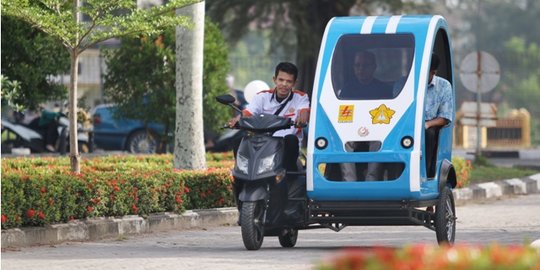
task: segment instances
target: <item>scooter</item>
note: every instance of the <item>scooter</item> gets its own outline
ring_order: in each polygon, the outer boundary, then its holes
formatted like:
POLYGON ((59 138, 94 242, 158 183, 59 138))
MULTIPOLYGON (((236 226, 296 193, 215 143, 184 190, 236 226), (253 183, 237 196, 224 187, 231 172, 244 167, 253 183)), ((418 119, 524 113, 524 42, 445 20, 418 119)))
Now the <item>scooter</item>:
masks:
MULTIPOLYGON (((306 210, 305 181, 304 172, 289 172, 285 170, 284 159, 285 151, 283 138, 271 136, 276 131, 289 128, 294 124, 291 119, 269 114, 259 114, 248 117, 242 117, 234 128, 245 132, 237 152, 235 165, 233 171, 234 183, 233 187, 240 216, 239 220, 244 246, 249 250, 256 250, 260 248, 265 236, 278 236, 280 244, 284 247, 293 247, 296 243, 298 232, 298 226, 304 226, 306 219, 306 210)), ((235 98, 230 95, 216 97, 218 102, 232 107, 236 110, 241 111, 234 104, 235 98)))
MULTIPOLYGON (((47 152, 45 145, 44 135, 27 125, 20 123, 14 123, 5 119, 1 119, 2 129, 2 134, 1 153, 11 153, 13 148, 28 148, 33 153, 40 153, 47 152)), ((61 115, 58 120, 58 132, 59 136, 55 145, 55 151, 63 155, 69 150, 69 120, 65 115, 61 115)), ((84 129, 79 123, 78 128, 78 139, 79 151, 84 153, 93 152, 93 138, 91 129, 84 129)))

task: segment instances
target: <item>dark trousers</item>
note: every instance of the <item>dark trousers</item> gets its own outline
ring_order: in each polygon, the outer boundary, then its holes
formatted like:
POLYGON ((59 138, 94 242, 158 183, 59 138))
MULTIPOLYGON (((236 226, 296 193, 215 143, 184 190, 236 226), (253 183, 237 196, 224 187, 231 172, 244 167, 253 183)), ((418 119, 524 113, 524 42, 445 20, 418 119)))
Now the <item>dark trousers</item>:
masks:
POLYGON ((435 177, 436 169, 437 150, 438 146, 438 139, 439 135, 440 127, 431 127, 425 131, 425 148, 426 164, 426 168, 427 178, 431 178, 435 177))
POLYGON ((297 171, 298 169, 297 162, 299 154, 299 141, 297 136, 291 134, 284 137, 285 148, 285 152, 284 163, 287 171, 297 171))

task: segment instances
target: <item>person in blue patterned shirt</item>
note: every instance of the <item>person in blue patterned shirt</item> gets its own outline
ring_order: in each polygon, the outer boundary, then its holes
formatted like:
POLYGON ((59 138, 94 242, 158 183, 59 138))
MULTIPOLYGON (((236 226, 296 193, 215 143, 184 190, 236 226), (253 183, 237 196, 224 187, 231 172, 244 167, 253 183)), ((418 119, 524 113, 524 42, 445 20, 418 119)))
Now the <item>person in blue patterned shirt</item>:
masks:
POLYGON ((443 78, 436 75, 440 60, 437 55, 433 54, 430 67, 428 86, 426 93, 425 107, 425 130, 426 142, 425 146, 426 152, 426 162, 427 176, 430 178, 434 177, 435 171, 435 160, 436 155, 439 130, 452 121, 454 108, 452 89, 450 82, 443 78))

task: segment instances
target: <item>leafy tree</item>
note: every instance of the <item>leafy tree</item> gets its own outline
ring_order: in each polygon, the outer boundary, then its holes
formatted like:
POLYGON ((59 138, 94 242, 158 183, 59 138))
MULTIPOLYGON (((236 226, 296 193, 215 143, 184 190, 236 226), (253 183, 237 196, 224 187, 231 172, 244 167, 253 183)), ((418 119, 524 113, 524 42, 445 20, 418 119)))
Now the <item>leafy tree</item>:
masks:
MULTIPOLYGON (((166 132, 172 131, 175 125, 175 78, 176 74, 175 69, 176 64, 175 51, 175 28, 170 28, 156 36, 122 39, 122 46, 118 49, 106 52, 106 60, 108 68, 104 84, 106 96, 111 101, 119 105, 117 113, 119 117, 140 119, 146 123, 155 122, 164 124, 166 132), (129 61, 130 65, 126 65, 129 61)), ((218 132, 221 123, 225 122, 230 116, 227 107, 220 105, 215 101, 215 97, 228 91, 224 81, 229 65, 227 57, 227 47, 218 27, 207 19, 205 23, 203 75, 203 89, 204 127, 206 131, 218 132)), ((167 140, 166 136, 161 140, 167 140)))
POLYGON ((174 62, 175 56, 174 49, 175 43, 174 30, 169 30, 165 33, 156 37, 122 38, 122 46, 117 50, 104 52, 108 70, 104 78, 104 87, 106 98, 118 105, 114 117, 139 119, 146 123, 153 122, 162 123, 165 127, 165 133, 163 137, 160 152, 164 152, 168 134, 174 126, 174 117, 175 111, 174 102, 175 94, 174 90, 175 78, 174 62))
MULTIPOLYGON (((20 89, 20 83, 14 80, 10 80, 8 77, 1 75, 1 97, 2 105, 6 105, 10 107, 19 112, 23 110, 26 107, 21 103, 22 97, 21 99, 22 93, 20 89)), ((4 113, 4 106, 2 106, 2 113, 4 113)))
MULTIPOLYGON (((128 0, 86 0, 82 6, 80 0, 65 1, 61 0, 6 0, 2 2, 2 15, 13 16, 29 23, 34 27, 41 30, 60 41, 70 54, 70 73, 69 102, 68 111, 77 112, 78 59, 80 54, 88 48, 100 42, 114 37, 129 36, 135 36, 141 34, 151 35, 157 33, 173 25, 188 25, 188 19, 183 16, 175 16, 174 10, 180 7, 194 3, 197 0, 171 0, 166 5, 153 7, 146 10, 137 9, 136 1, 128 0), (81 22, 82 14, 88 18, 88 22, 81 22)), ((69 117, 70 135, 70 150, 71 170, 80 173, 80 157, 78 152, 77 135, 77 113, 70 113, 69 117)))
POLYGON ((505 54, 508 64, 518 67, 503 73, 503 79, 501 88, 504 96, 504 101, 510 105, 507 107, 518 108, 526 108, 531 115, 531 139, 534 144, 540 143, 540 122, 537 117, 540 116, 540 107, 537 105, 540 104, 540 66, 537 64, 540 63, 540 46, 535 43, 528 43, 522 38, 514 37, 505 43, 505 54))
POLYGON ((40 103, 51 100, 65 99, 67 90, 63 85, 53 83, 47 79, 47 76, 65 73, 69 68, 69 54, 58 40, 39 30, 31 27, 31 25, 14 17, 2 15, 1 20, 1 48, 1 60, 2 64, 1 69, 2 74, 14 81, 18 81, 18 94, 12 97, 11 104, 18 104, 17 110, 21 110, 25 108, 36 109, 40 103))
POLYGON ((471 45, 465 49, 469 52, 479 49, 491 53, 499 62, 501 70, 501 80, 494 90, 483 95, 482 100, 499 103, 500 108, 525 108, 531 113, 532 129, 532 142, 536 144, 540 143, 540 124, 537 120, 540 116, 539 104, 540 83, 538 63, 539 59, 540 31, 536 31, 530 23, 537 21, 540 16, 540 2, 536 0, 510 1, 499 0, 492 0, 488 1, 462 1, 458 6, 464 15, 464 21, 469 22, 471 27, 470 31, 474 38, 474 42, 466 42, 471 45))
POLYGON ((527 42, 540 42, 540 31, 531 31, 531 22, 537 21, 540 16, 540 2, 536 0, 510 1, 499 0, 492 0, 488 1, 462 1, 467 15, 465 19, 471 23, 471 27, 470 31, 476 36, 476 43, 469 43, 489 52, 500 52, 501 46, 514 37, 518 37, 522 38, 527 42))
MULTIPOLYGON (((469 33, 459 33, 463 36, 472 35, 467 38, 467 42, 462 42, 465 46, 463 55, 479 49, 487 52, 493 55, 499 62, 502 73, 513 72, 514 69, 519 70, 522 62, 524 58, 514 54, 514 57, 507 57, 507 49, 504 45, 515 37, 521 38, 526 43, 533 43, 540 44, 540 31, 531 31, 530 27, 530 23, 537 20, 540 15, 540 2, 535 0, 512 1, 500 0, 492 0, 488 1, 459 1, 460 3, 454 11, 461 14, 463 23, 471 25, 463 30, 469 33)), ((502 86, 508 83, 504 81, 509 77, 503 76, 498 86, 495 90, 483 95, 483 100, 495 102, 500 102, 502 86)))
POLYGON ((215 101, 215 97, 227 93, 228 89, 225 83, 225 78, 230 68, 228 60, 228 47, 217 25, 211 22, 208 17, 205 25, 203 75, 203 107, 204 129, 210 132, 219 133, 221 127, 231 116, 229 108, 215 101))
POLYGON ((223 28, 229 41, 235 43, 240 39, 254 26, 258 29, 270 29, 272 33, 273 43, 272 49, 283 48, 296 51, 296 63, 301 71, 298 80, 298 87, 311 94, 311 92, 320 44, 326 25, 330 19, 336 16, 345 16, 349 15, 351 8, 355 7, 356 11, 361 14, 370 15, 410 10, 417 5, 410 3, 404 3, 400 0, 388 0, 384 1, 376 0, 286 0, 260 1, 228 0, 214 0, 207 3, 207 9, 210 17, 223 28))

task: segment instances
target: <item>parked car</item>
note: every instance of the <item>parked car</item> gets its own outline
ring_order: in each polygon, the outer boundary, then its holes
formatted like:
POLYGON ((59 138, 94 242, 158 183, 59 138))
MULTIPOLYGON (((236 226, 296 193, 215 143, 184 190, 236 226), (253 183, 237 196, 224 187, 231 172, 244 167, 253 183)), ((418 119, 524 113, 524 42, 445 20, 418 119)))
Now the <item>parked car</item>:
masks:
POLYGON ((94 128, 94 143, 97 148, 108 150, 114 150, 127 151, 133 153, 155 153, 157 149, 159 136, 164 133, 164 125, 156 123, 149 123, 145 126, 144 122, 136 119, 116 119, 113 114, 116 107, 114 104, 103 104, 96 107, 92 112, 94 128))
MULTIPOLYGON (((158 139, 165 131, 164 125, 157 123, 150 123, 145 127, 144 122, 136 119, 114 119, 113 112, 117 105, 114 104, 104 104, 98 106, 92 110, 91 114, 93 118, 94 130, 94 146, 99 149, 114 151, 127 151, 133 153, 156 153, 158 146, 158 139)), ((230 130, 222 134, 205 133, 204 138, 206 151, 213 152, 221 152, 232 151, 233 145, 237 144, 244 134, 238 130, 230 130)), ((173 147, 171 143, 167 147, 167 152, 173 152, 173 147)), ((172 143, 173 134, 169 134, 170 141, 172 143)))

